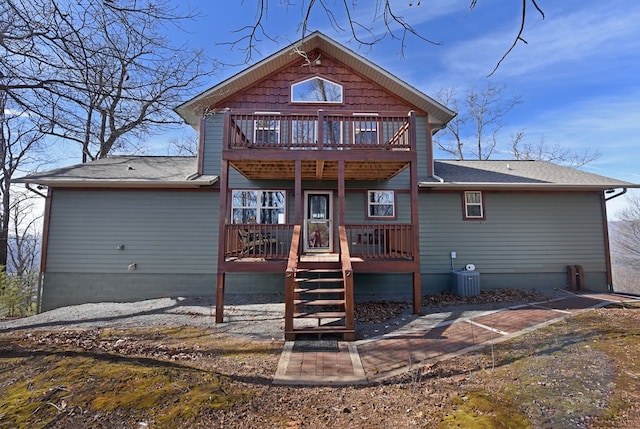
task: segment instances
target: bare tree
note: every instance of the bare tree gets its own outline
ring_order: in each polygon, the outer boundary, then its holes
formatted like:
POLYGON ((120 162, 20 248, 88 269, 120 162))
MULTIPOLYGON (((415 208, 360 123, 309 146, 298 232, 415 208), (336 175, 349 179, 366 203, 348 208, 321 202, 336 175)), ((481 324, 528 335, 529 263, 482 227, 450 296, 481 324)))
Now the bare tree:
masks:
POLYGON ((506 125, 505 118, 522 100, 519 96, 508 97, 504 95, 505 87, 497 87, 490 84, 481 89, 472 87, 461 96, 454 88, 446 88, 435 94, 438 100, 458 113, 434 139, 436 147, 458 159, 471 159, 486 160, 491 158, 496 152, 509 153, 517 160, 541 160, 575 168, 581 167, 599 158, 601 155, 598 151, 588 148, 576 150, 558 144, 550 145, 542 139, 536 143, 526 142, 524 130, 520 130, 508 139, 502 136, 501 132, 506 125))
POLYGON ((613 245, 612 252, 617 260, 623 265, 631 268, 636 271, 640 271, 640 194, 635 193, 626 197, 627 205, 619 214, 619 221, 614 222, 616 230, 612 242, 613 245))
POLYGON ((498 146, 500 132, 505 125, 504 118, 515 106, 521 103, 520 96, 505 98, 504 93, 504 87, 497 87, 490 84, 479 90, 472 86, 461 98, 455 88, 443 89, 436 94, 436 98, 451 109, 459 113, 447 125, 443 131, 437 134, 434 140, 436 147, 458 159, 472 159, 485 160, 490 158, 498 146))
POLYGON ((542 139, 537 143, 531 143, 524 141, 525 135, 524 130, 519 130, 512 138, 512 152, 514 159, 521 160, 541 160, 551 162, 569 167, 578 168, 596 160, 601 156, 600 152, 589 148, 585 148, 579 151, 572 150, 571 148, 564 147, 557 143, 553 145, 549 145, 542 139))
POLYGON ((27 165, 36 160, 44 135, 36 121, 35 123, 24 109, 18 110, 17 105, 12 108, 7 99, 6 92, 0 92, 0 218, 0 266, 7 266, 8 249, 7 251, 9 229, 12 206, 11 181, 15 174, 27 165))
POLYGON ((626 196, 626 206, 617 215, 618 220, 609 221, 609 232, 611 240, 611 252, 614 290, 622 292, 640 294, 640 253, 640 194, 636 191, 626 196))
POLYGON ((39 265, 38 257, 40 249, 41 238, 38 232, 42 216, 35 216, 34 203, 34 198, 39 198, 32 194, 24 192, 14 194, 10 217, 10 228, 8 252, 8 266, 11 273, 17 276, 25 278, 30 277, 32 273, 37 273, 39 265))
POLYGON ((168 26, 177 27, 194 16, 178 14, 168 1, 148 2, 126 2, 81 0, 77 2, 34 0, 27 2, 9 0, 2 12, 19 24, 15 29, 8 27, 2 30, 10 35, 0 40, 6 55, 0 61, 0 70, 12 82, 27 82, 27 87, 5 86, 15 102, 47 120, 47 134, 78 143, 82 149, 83 161, 101 158, 118 149, 131 149, 140 138, 169 125, 182 123, 171 109, 189 94, 208 76, 216 71, 215 64, 200 51, 194 51, 185 46, 173 46, 163 34, 168 26), (33 75, 41 76, 41 80, 29 81, 33 75))
MULTIPOLYGON (((415 37, 429 44, 440 45, 440 43, 424 35, 417 30, 401 15, 397 12, 399 3, 388 0, 376 0, 373 15, 359 18, 363 15, 358 7, 358 2, 346 0, 338 1, 330 5, 326 1, 304 0, 300 3, 295 3, 288 0, 278 0, 278 7, 299 8, 300 14, 300 20, 297 25, 297 30, 302 38, 306 35, 310 18, 313 12, 318 9, 324 14, 335 31, 340 32, 348 31, 353 40, 364 46, 372 46, 380 42, 387 37, 399 41, 401 47, 400 52, 404 57, 407 37, 415 37), (346 17, 347 31, 342 25, 337 16, 343 13, 346 17), (382 31, 374 29, 374 24, 382 23, 382 31)), ((244 26, 235 32, 240 36, 228 44, 235 48, 241 49, 245 54, 245 61, 250 62, 256 52, 259 52, 257 47, 263 38, 276 42, 277 37, 267 30, 265 25, 268 20, 268 12, 273 2, 268 0, 257 0, 255 18, 252 24, 244 26)), ((520 14, 517 18, 520 25, 511 45, 497 63, 490 75, 494 74, 505 59, 518 43, 527 43, 524 36, 528 5, 532 6, 544 20, 544 13, 536 0, 521 0, 520 14)), ((406 4, 410 7, 430 7, 426 2, 407 0, 406 4)), ((474 10, 477 4, 477 0, 470 0, 469 10, 474 10)))
POLYGON ((172 155, 185 156, 197 156, 198 150, 198 135, 194 132, 188 132, 178 137, 171 139, 169 143, 170 145, 168 152, 172 155))
POLYGON ((38 258, 41 242, 40 236, 37 232, 37 224, 40 218, 32 216, 34 211, 32 207, 34 196, 26 191, 14 195, 11 210, 11 216, 8 252, 9 258, 6 272, 0 272, 0 315, 5 314, 11 316, 21 316, 32 314, 36 309, 39 269, 38 258))

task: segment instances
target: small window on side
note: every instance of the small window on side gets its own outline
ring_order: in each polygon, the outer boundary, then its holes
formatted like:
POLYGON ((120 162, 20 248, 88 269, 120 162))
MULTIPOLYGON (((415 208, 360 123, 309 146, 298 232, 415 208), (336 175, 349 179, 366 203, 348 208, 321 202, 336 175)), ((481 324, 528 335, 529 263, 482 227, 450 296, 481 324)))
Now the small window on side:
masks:
POLYGON ((359 114, 354 114, 355 117, 353 123, 353 144, 356 145, 373 146, 379 144, 378 123, 378 118, 376 114, 367 115, 359 114))
POLYGON ((395 191, 368 191, 367 196, 367 218, 395 218, 395 191))
POLYGON ((280 143, 280 120, 272 119, 261 119, 254 121, 254 143, 260 145, 276 145, 280 143))
POLYGON ((483 197, 482 192, 478 191, 464 191, 464 218, 474 220, 480 219, 484 219, 484 208, 483 197))

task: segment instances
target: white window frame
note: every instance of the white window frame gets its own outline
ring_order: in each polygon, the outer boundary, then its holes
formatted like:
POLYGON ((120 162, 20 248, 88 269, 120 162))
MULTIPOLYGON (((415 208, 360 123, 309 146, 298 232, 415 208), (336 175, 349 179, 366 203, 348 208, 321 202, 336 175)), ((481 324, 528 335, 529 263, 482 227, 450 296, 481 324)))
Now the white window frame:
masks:
MULTIPOLYGON (((244 220, 235 216, 234 217, 236 210, 245 210, 254 212, 255 222, 259 224, 264 223, 262 217, 263 210, 280 210, 283 215, 282 221, 284 222, 286 218, 287 206, 287 194, 285 190, 271 189, 262 189, 258 190, 246 189, 237 189, 232 191, 231 206, 231 215, 233 223, 249 223, 248 218, 244 220), (261 197, 268 192, 281 193, 284 201, 282 206, 270 206, 262 205, 263 198, 261 197), (255 196, 256 205, 234 205, 236 200, 235 195, 238 193, 253 193, 255 196)), ((272 218, 272 224, 280 223, 277 215, 275 223, 272 218)))
POLYGON ((371 133, 375 133, 375 141, 370 144, 376 145, 380 145, 380 134, 379 130, 380 126, 377 113, 354 113, 353 126, 353 142, 354 146, 361 144, 357 142, 358 136, 361 132, 371 133))
POLYGON ((299 82, 293 83, 290 87, 290 97, 291 103, 302 104, 342 104, 344 101, 344 86, 337 83, 324 78, 317 76, 315 76, 308 79, 299 82), (314 80, 320 80, 328 83, 338 88, 339 90, 339 96, 340 100, 336 101, 318 100, 294 100, 294 88, 301 85, 306 84, 314 80))
POLYGON ((394 190, 367 190, 367 218, 378 219, 387 219, 396 218, 396 194, 394 190), (386 215, 384 216, 372 214, 372 208, 376 206, 388 206, 390 205, 392 209, 392 214, 388 216, 386 215), (380 202, 372 201, 372 194, 376 193, 382 193, 391 194, 392 198, 392 202, 380 202))
POLYGON ((484 211, 484 196, 482 191, 465 191, 463 195, 464 203, 464 219, 484 219, 485 214, 484 211), (470 214, 470 208, 479 206, 480 213, 479 215, 475 214, 470 214), (469 197, 475 195, 479 196, 478 201, 469 201, 469 197))
POLYGON ((266 119, 258 119, 254 120, 254 129, 253 142, 256 144, 280 144, 281 138, 281 128, 280 119, 270 118, 266 119), (272 131, 277 135, 276 142, 268 142, 266 143, 262 142, 258 143, 258 131, 272 131))

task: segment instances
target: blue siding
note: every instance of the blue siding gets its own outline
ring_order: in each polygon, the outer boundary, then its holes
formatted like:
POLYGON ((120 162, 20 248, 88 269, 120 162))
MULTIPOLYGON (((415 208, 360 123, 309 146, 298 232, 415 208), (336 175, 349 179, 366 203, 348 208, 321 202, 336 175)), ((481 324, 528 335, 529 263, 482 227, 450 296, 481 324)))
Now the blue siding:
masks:
POLYGON ((461 269, 468 263, 474 264, 483 278, 481 284, 485 287, 519 287, 524 284, 541 289, 552 287, 564 288, 566 284, 566 265, 582 265, 586 272, 586 286, 598 290, 606 290, 606 264, 602 214, 600 208, 600 195, 591 193, 553 194, 536 194, 496 193, 484 192, 486 221, 466 221, 462 219, 462 196, 458 193, 420 193, 420 208, 421 224, 420 231, 421 271, 431 283, 428 288, 446 288, 452 264, 450 252, 457 251, 457 258, 453 261, 455 269, 461 269))
POLYGON ((219 175, 221 166, 223 140, 224 118, 224 114, 212 114, 206 118, 204 130, 205 134, 205 141, 203 155, 203 174, 208 175, 219 175))
POLYGON ((136 273, 215 273, 217 265, 217 226, 218 192, 162 191, 68 191, 56 190, 52 200, 47 255, 47 272, 68 273, 124 273, 132 262, 137 266, 136 273))

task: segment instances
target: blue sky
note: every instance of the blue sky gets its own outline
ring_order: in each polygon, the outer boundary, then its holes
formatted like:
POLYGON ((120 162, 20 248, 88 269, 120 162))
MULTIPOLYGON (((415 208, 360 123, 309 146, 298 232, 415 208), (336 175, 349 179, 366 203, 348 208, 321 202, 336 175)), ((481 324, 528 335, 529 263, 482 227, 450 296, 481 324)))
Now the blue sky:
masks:
MULTIPOLYGON (((473 11, 469 11, 470 0, 428 0, 409 6, 409 0, 392 1, 396 13, 403 16, 420 34, 442 44, 435 46, 411 36, 407 39, 403 57, 400 53, 400 41, 388 38, 372 48, 362 47, 352 41, 344 14, 336 14, 344 31, 334 29, 318 5, 307 30, 319 30, 429 95, 443 88, 455 87, 462 92, 470 86, 482 87, 489 83, 506 87, 506 96, 521 96, 522 102, 506 117, 507 126, 500 135, 506 140, 518 130, 525 129, 527 141, 534 143, 542 140, 551 145, 557 144, 578 150, 586 147, 600 152, 602 157, 582 168, 586 171, 640 184, 640 145, 640 2, 629 0, 586 0, 537 0, 545 15, 544 20, 530 4, 524 37, 529 44, 519 43, 492 77, 486 77, 509 47, 518 31, 521 3, 513 0, 481 0, 473 11)), ((234 1, 221 2, 200 0, 190 2, 203 16, 188 26, 190 46, 205 48, 210 56, 226 63, 241 63, 245 53, 221 43, 238 39, 241 33, 232 32, 255 22, 256 0, 234 1)), ((264 27, 277 43, 263 37, 251 64, 298 40, 302 0, 271 0, 264 27)), ((358 1, 355 16, 376 31, 383 31, 382 22, 371 23, 375 0, 358 1)), ((241 70, 247 66, 230 66, 223 69, 211 86, 241 70)), ((622 198, 608 204, 610 216, 620 209, 622 198)), ((341 7, 342 2, 327 0, 326 4, 341 7)), ((495 159, 510 157, 497 153, 495 159)))

